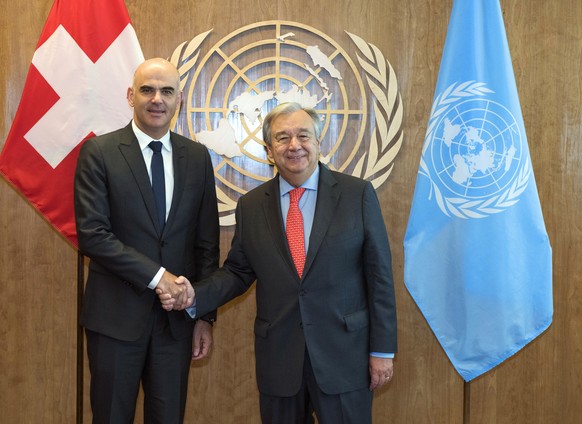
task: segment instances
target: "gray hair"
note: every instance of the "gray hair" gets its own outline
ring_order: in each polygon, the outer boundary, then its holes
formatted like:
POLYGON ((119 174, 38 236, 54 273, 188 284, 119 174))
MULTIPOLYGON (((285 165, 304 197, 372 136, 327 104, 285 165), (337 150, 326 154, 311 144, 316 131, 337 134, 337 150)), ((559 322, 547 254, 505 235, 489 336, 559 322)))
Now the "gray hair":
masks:
POLYGON ((314 108, 302 107, 299 103, 293 102, 285 102, 287 103, 282 103, 273 108, 266 116, 263 122, 262 129, 264 142, 269 146, 271 145, 271 132, 272 122, 279 116, 303 110, 312 118, 315 132, 315 136, 318 141, 320 140, 321 132, 321 121, 320 116, 314 108))

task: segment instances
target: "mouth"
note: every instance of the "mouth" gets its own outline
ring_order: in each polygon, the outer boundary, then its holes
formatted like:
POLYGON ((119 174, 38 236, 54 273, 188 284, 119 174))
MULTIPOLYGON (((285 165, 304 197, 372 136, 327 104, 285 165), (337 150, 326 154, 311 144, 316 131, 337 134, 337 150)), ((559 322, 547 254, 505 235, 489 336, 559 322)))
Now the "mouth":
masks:
POLYGON ((286 157, 290 160, 295 160, 293 161, 299 160, 305 157, 305 155, 303 154, 296 155, 298 154, 294 155, 289 155, 286 157))
POLYGON ((287 158, 288 162, 292 164, 299 164, 303 162, 304 156, 293 156, 287 158))
POLYGON ((163 110, 148 110, 148 112, 152 115, 157 116, 161 116, 165 114, 165 111, 163 110))

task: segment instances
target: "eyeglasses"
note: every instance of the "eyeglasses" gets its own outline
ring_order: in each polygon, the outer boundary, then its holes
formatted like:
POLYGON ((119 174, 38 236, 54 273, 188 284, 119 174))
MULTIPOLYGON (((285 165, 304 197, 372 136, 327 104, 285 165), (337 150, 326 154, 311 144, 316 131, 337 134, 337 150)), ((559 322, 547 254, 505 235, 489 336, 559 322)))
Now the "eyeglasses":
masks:
POLYGON ((296 138, 298 142, 302 144, 306 144, 314 140, 315 138, 314 134, 309 131, 300 131, 297 135, 293 135, 288 133, 283 133, 277 134, 274 138, 275 142, 280 145, 285 145, 289 144, 293 138, 296 138))

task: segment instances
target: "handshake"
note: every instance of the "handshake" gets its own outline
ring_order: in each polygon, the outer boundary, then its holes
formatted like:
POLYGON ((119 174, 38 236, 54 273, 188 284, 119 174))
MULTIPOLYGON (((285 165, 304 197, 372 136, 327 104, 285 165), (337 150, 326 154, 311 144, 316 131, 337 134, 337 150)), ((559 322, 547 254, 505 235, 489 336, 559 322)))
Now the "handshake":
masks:
POLYGON ((176 310, 182 310, 191 306, 194 302, 195 295, 194 290, 190 282, 186 277, 182 276, 177 277, 167 271, 165 271, 155 290, 160 300, 163 309, 167 311, 176 310))

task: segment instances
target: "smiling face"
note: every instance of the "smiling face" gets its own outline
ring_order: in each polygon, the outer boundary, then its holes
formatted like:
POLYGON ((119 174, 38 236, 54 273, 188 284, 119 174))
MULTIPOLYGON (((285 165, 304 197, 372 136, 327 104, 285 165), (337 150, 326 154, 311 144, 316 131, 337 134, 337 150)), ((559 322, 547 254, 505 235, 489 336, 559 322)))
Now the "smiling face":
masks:
POLYGON ((320 145, 316 134, 315 125, 311 116, 303 110, 299 110, 289 113, 285 113, 278 116, 271 122, 270 141, 267 145, 267 157, 274 162, 283 178, 292 185, 297 187, 304 183, 312 174, 318 165, 318 161, 320 153, 320 145))
POLYGON ((182 94, 179 89, 179 74, 176 68, 166 60, 160 59, 152 59, 140 64, 134 76, 133 86, 128 89, 127 95, 128 103, 134 109, 133 118, 136 125, 145 133, 157 140, 167 133, 172 119, 182 99, 182 94))

